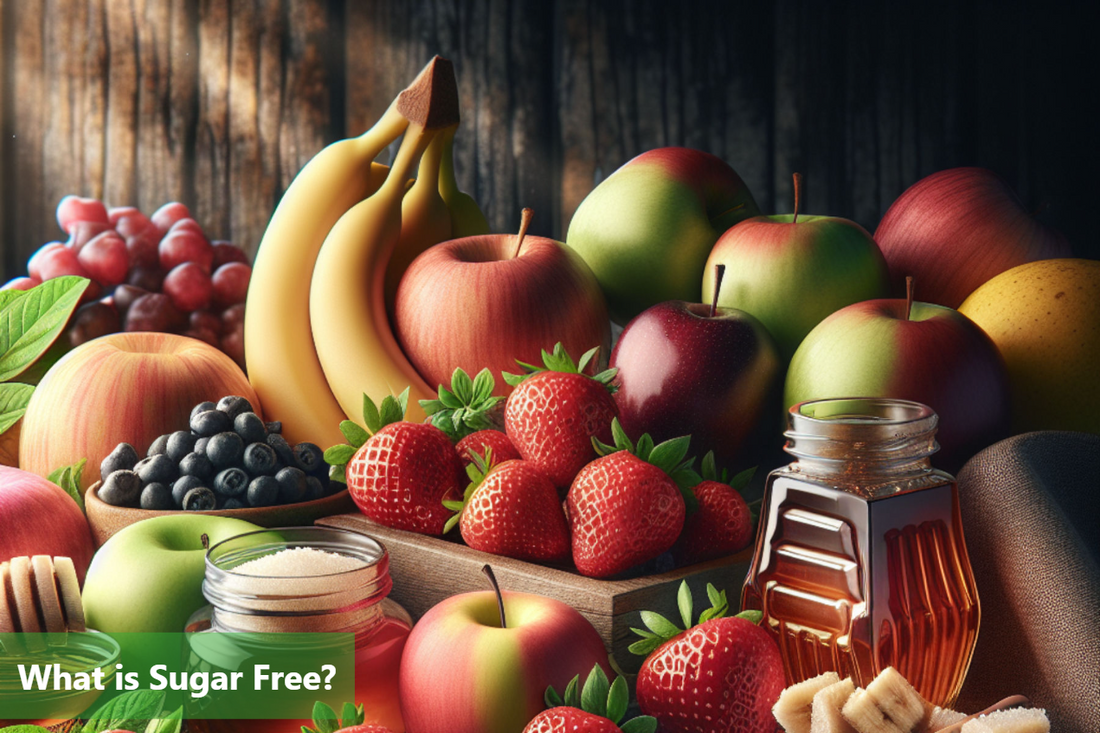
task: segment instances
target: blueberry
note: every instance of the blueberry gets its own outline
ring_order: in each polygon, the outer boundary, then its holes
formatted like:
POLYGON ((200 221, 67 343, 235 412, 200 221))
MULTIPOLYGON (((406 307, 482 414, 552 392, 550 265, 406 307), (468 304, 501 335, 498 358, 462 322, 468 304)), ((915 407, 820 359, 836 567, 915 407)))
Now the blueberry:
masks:
POLYGON ((159 483, 150 483, 142 491, 140 497, 140 505, 142 509, 163 511, 175 509, 176 505, 173 499, 171 490, 165 484, 159 483))
POLYGON ((209 437, 232 429, 232 420, 226 413, 219 410, 207 410, 192 417, 190 421, 190 429, 197 437, 209 437))
POLYGON ((203 412, 216 409, 215 403, 209 401, 205 401, 200 403, 193 408, 190 414, 190 418, 194 418, 197 415, 203 412))
POLYGON ((303 442, 296 445, 293 450, 297 467, 309 474, 316 474, 322 470, 327 471, 327 467, 323 457, 323 452, 317 445, 307 442, 303 442))
POLYGON ((265 422, 265 427, 269 434, 270 433, 281 434, 282 427, 282 423, 278 421, 265 422))
POLYGON ((213 484, 214 491, 218 494, 227 497, 235 497, 241 495, 247 490, 250 479, 242 468, 232 467, 221 471, 214 477, 213 484))
POLYGON ((264 442, 266 437, 266 429, 263 422, 255 413, 249 412, 245 412, 238 415, 234 420, 233 429, 242 439, 247 444, 264 442))
POLYGON ((207 456, 201 453, 190 453, 183 458, 179 463, 179 473, 182 475, 193 475, 206 480, 212 479, 214 475, 214 471, 213 466, 207 456))
POLYGON ((206 454, 215 470, 241 465, 244 451, 244 444, 239 435, 232 432, 224 432, 211 437, 206 446, 206 454))
POLYGON ((118 470, 132 470, 139 459, 136 451, 133 446, 128 443, 120 443, 116 447, 101 463, 100 470, 100 475, 105 477, 118 470))
POLYGON ((157 483, 171 484, 179 475, 177 464, 165 454, 160 454, 142 460, 136 465, 134 470, 141 479, 142 484, 157 483))
POLYGON ((193 452, 205 455, 206 453, 206 446, 208 445, 210 438, 206 437, 197 438, 193 452))
POLYGON ((230 498, 225 500, 221 507, 224 509, 237 509, 246 508, 247 505, 243 503, 237 498, 230 498))
POLYGON ((244 450, 243 464, 245 469, 253 476, 274 475, 278 470, 278 460, 274 449, 264 443, 253 443, 244 450))
POLYGON ((306 476, 306 485, 307 489, 304 499, 306 501, 312 501, 324 497, 326 492, 320 480, 315 476, 306 476))
POLYGON ((118 470, 111 473, 103 483, 98 491, 98 495, 104 502, 116 506, 137 506, 142 490, 142 481, 134 471, 128 470, 118 470))
POLYGON ((269 434, 266 439, 266 444, 273 448, 282 466, 295 466, 295 462, 293 450, 285 439, 280 434, 269 434))
POLYGON ((196 476, 184 476, 173 482, 171 492, 174 503, 178 507, 182 507, 185 496, 192 490, 204 485, 204 481, 196 476))
POLYGON ((253 412, 253 408, 249 401, 245 398, 240 396, 224 396, 217 404, 216 408, 225 413, 232 419, 245 412, 253 412))
POLYGON ((165 454, 167 450, 168 435, 162 435, 153 441, 147 452, 147 457, 151 457, 157 455, 165 454))
POLYGON ((259 476, 251 481, 247 490, 247 496, 248 504, 253 507, 259 507, 270 506, 276 504, 279 494, 279 483, 273 476, 259 476))
POLYGON ((213 492, 208 488, 204 486, 199 486, 188 491, 184 497, 182 504, 182 508, 186 511, 204 511, 213 510, 216 506, 216 498, 213 492))
POLYGON ((167 443, 167 454, 170 459, 175 462, 180 462, 184 457, 193 452, 197 438, 189 432, 180 430, 173 433, 169 436, 167 443))
POLYGON ((290 504, 297 503, 303 500, 307 492, 307 484, 305 472, 293 467, 287 467, 280 470, 275 477, 279 484, 279 504, 290 504))

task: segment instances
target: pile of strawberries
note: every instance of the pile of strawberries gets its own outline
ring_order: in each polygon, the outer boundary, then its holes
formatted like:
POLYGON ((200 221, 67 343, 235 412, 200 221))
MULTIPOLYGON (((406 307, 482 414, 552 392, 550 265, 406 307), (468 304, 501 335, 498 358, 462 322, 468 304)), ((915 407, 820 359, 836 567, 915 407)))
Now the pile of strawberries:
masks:
POLYGON ((383 525, 438 536, 458 525, 463 541, 476 550, 550 565, 571 563, 585 576, 604 578, 624 574, 669 552, 679 566, 730 554, 746 546, 752 537, 751 512, 738 491, 751 477, 751 469, 729 480, 719 475, 710 453, 701 461, 702 476, 694 469, 695 459, 688 456, 689 435, 656 444, 647 434, 631 439, 618 424, 613 369, 591 376, 587 373, 598 350, 589 351, 577 363, 558 344, 551 354, 544 350, 542 366, 518 362, 524 373, 503 375, 514 388, 501 411, 493 377, 485 370, 472 379, 463 370, 456 370, 450 389, 440 386, 439 399, 421 402, 430 422, 415 423, 404 420, 408 392, 377 405, 365 398, 363 427, 348 420, 340 426, 349 443, 325 451, 334 479, 345 480, 353 498, 365 516, 383 525))

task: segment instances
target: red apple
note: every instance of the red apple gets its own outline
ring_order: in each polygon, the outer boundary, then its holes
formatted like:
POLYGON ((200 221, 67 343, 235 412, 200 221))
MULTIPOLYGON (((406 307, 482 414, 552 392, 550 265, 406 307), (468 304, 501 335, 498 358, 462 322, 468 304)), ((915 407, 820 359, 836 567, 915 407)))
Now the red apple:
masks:
POLYGON ((692 450, 699 456, 712 449, 722 465, 732 465, 745 438, 757 424, 782 370, 775 343, 759 320, 740 310, 672 300, 652 307, 633 319, 624 329, 611 356, 611 366, 618 369, 619 388, 615 396, 623 428, 632 438, 648 432, 657 443, 683 435, 691 435, 692 450))
POLYGON ((840 308, 860 301, 888 296, 887 268, 882 254, 868 232, 854 222, 840 218, 799 214, 800 175, 794 174, 794 214, 755 217, 733 226, 720 237, 712 250, 702 279, 703 297, 708 298, 713 290, 714 267, 718 264, 727 265, 726 280, 718 305, 743 310, 759 319, 775 340, 782 360, 788 361, 804 337, 823 319, 840 308))
POLYGON ((561 243, 542 237, 524 236, 530 217, 526 210, 520 235, 480 235, 436 244, 414 260, 400 282, 396 300, 396 331, 405 354, 428 384, 449 384, 457 366, 472 375, 487 367, 496 376, 497 394, 507 394, 510 389, 498 373, 516 370, 515 360, 541 363, 541 351, 563 342, 567 353, 580 354, 593 347, 609 345, 610 329, 606 306, 598 284, 583 260, 561 243))
POLYGON ((85 517, 73 498, 58 486, 37 475, 12 467, 0 466, 0 543, 0 563, 13 557, 41 555, 62 556, 72 559, 82 583, 94 551, 93 540, 85 517))
POLYGON ((86 343, 70 351, 47 372, 33 394, 23 419, 19 455, 21 468, 44 477, 57 468, 87 458, 82 483, 84 489, 99 479, 99 463, 121 442, 129 442, 142 454, 157 436, 187 427, 192 408, 201 401, 216 401, 226 395, 242 395, 260 412, 259 401, 244 374, 228 356, 201 341, 171 334, 149 332, 115 333, 86 343))
POLYGON ((1009 411, 1008 380, 1005 365, 994 343, 973 321, 956 311, 942 306, 899 299, 884 299, 858 303, 841 309, 819 324, 800 346, 790 364, 784 393, 787 406, 809 400, 844 397, 891 397, 925 403, 939 414, 937 437, 942 450, 936 466, 955 471, 972 455, 1008 434, 1009 411))
POLYGON ((940 171, 921 180, 906 190, 889 208, 875 232, 875 238, 886 259, 895 291, 902 293, 906 276, 913 276, 920 284, 922 299, 957 309, 966 297, 981 285, 1000 273, 1027 262, 1071 256, 1069 244, 1062 235, 1039 222, 1025 208, 1011 187, 997 175, 983 168, 964 167, 940 171))
POLYGON ((715 156, 690 148, 670 147, 648 151, 632 159, 599 184, 581 203, 571 220, 566 241, 589 265, 605 294, 611 314, 622 325, 653 304, 673 300, 696 300, 707 256, 720 234, 736 223, 760 213, 750 191, 733 168, 715 156))
POLYGON ((583 679, 597 663, 610 675, 609 659, 597 631, 582 615, 564 603, 539 595, 503 592, 503 625, 497 595, 488 591, 459 594, 438 603, 421 618, 408 637, 400 665, 400 702, 406 730, 457 733, 517 733, 544 708, 543 695, 550 684, 560 692, 578 673, 583 679))

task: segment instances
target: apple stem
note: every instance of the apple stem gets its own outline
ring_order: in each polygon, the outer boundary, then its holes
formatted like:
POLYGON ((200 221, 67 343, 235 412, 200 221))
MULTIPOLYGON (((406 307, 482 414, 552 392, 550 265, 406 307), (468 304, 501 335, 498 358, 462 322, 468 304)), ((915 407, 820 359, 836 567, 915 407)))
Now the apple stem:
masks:
POLYGON ((802 177, 800 173, 796 172, 793 175, 794 201, 794 211, 792 220, 792 224, 796 224, 800 206, 801 188, 802 177))
POLYGON ((913 276, 906 276, 906 320, 911 320, 911 310, 914 298, 914 280, 913 276))
POLYGON ((505 610, 503 600, 502 593, 497 580, 495 574, 490 565, 486 564, 482 569, 483 573, 487 576, 495 594, 496 594, 500 619, 500 628, 507 628, 506 623, 505 610))
POLYGON ((713 293, 713 297, 709 314, 709 317, 713 318, 716 317, 720 292, 726 266, 723 264, 715 264, 715 281, 713 293))
POLYGON ((201 543, 204 549, 208 550, 210 546, 210 543, 208 534, 202 533, 200 539, 201 543))
POLYGON ((518 238, 515 250, 512 258, 518 257, 528 228, 533 216, 533 209, 525 207, 521 213, 521 224, 518 234, 518 238))

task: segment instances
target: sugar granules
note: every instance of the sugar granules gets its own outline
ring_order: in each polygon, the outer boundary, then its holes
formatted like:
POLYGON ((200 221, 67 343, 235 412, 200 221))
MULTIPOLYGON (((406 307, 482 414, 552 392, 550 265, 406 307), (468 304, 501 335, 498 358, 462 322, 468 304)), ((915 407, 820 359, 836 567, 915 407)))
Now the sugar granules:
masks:
POLYGON ((364 568, 367 564, 359 558, 324 551, 308 547, 298 547, 285 549, 244 563, 232 569, 233 573, 253 576, 293 578, 335 574, 364 568))

